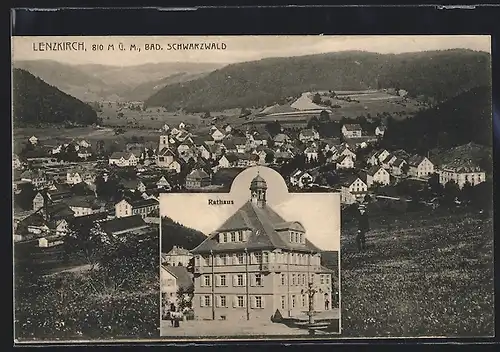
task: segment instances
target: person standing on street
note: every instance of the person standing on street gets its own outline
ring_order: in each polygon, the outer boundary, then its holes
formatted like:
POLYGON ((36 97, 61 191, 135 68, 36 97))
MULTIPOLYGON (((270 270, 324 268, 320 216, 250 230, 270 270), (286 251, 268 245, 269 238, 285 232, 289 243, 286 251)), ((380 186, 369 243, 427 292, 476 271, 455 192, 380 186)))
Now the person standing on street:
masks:
POLYGON ((362 203, 359 208, 359 215, 358 230, 357 234, 356 239, 357 246, 359 251, 364 251, 366 248, 366 232, 370 231, 369 230, 369 227, 368 216, 367 216, 365 207, 362 203))

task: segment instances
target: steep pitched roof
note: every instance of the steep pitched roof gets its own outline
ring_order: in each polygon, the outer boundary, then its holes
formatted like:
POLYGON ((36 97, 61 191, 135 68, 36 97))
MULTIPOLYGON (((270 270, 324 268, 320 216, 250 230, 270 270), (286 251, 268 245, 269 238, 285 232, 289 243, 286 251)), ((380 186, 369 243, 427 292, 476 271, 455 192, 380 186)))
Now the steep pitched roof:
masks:
POLYGON ((376 165, 377 166, 373 166, 367 171, 367 175, 368 174, 371 176, 375 175, 375 173, 377 173, 381 168, 380 166, 376 165))
POLYGON ((177 282, 177 286, 180 288, 187 289, 194 287, 192 276, 187 270, 187 268, 183 266, 170 266, 162 265, 163 268, 176 278, 177 282))
POLYGON ((305 244, 299 244, 286 242, 278 233, 277 228, 281 229, 283 224, 288 222, 267 205, 261 209, 249 200, 242 206, 218 228, 219 229, 191 252, 196 253, 206 253, 212 251, 225 251, 240 250, 271 249, 278 248, 291 250, 320 252, 320 250, 307 239, 305 244), (238 229, 247 229, 252 231, 246 242, 239 242, 219 243, 216 239, 218 233, 238 229))
POLYGON ((194 178, 198 179, 209 178, 210 176, 202 169, 195 169, 188 175, 190 178, 194 178))

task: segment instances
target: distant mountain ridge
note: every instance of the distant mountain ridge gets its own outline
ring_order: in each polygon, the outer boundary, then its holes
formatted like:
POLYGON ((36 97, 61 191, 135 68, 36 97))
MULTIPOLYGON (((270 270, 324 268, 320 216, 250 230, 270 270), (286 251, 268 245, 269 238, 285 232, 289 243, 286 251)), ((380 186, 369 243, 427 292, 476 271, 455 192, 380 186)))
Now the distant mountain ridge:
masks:
POLYGON ((161 106, 171 109, 182 109, 193 112, 216 111, 233 108, 269 106, 306 91, 323 90, 357 90, 387 88, 406 89, 411 96, 426 96, 438 101, 443 101, 475 87, 487 84, 491 81, 491 58, 489 53, 460 49, 398 54, 382 54, 359 51, 352 51, 282 58, 271 58, 228 65, 212 72, 205 76, 188 82, 169 85, 161 89, 144 102, 148 107, 161 106))
POLYGON ((148 91, 147 89, 154 87, 165 80, 164 85, 170 84, 168 77, 182 74, 184 79, 173 80, 174 83, 181 82, 197 75, 222 67, 224 64, 171 62, 167 63, 150 63, 133 66, 112 66, 96 64, 76 65, 66 64, 50 60, 35 60, 31 61, 20 61, 14 62, 14 67, 23 69, 65 92, 83 101, 117 100, 122 101, 140 101, 154 94, 155 90, 148 91), (142 88, 136 90, 141 84, 142 88), (151 82, 160 82, 155 84, 151 82))
POLYGON ((75 98, 48 84, 39 78, 34 76, 30 72, 20 69, 13 69, 13 116, 14 124, 30 125, 43 124, 65 124, 90 125, 98 122, 98 117, 96 111, 89 105, 75 98))

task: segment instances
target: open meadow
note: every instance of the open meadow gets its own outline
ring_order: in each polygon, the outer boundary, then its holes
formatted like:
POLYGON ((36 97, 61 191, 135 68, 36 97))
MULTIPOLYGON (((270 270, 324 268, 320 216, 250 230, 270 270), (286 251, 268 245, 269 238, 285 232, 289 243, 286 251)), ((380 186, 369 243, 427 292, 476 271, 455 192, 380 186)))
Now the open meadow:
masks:
POLYGON ((494 336, 493 237, 491 217, 481 215, 475 212, 462 209, 457 211, 427 210, 422 212, 388 215, 372 218, 370 222, 371 230, 367 238, 367 251, 357 253, 354 237, 355 229, 350 225, 344 226, 341 242, 342 302, 342 336, 391 337, 449 337, 494 336))

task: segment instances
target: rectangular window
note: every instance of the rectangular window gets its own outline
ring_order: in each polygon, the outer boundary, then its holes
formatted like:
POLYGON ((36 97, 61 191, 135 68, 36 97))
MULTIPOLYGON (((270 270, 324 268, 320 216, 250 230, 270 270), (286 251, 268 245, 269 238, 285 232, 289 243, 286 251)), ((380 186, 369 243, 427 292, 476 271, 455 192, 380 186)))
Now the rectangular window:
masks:
POLYGON ((227 301, 226 296, 220 296, 220 306, 223 307, 227 307, 227 301))
POLYGON ((226 286, 226 275, 221 275, 220 278, 220 285, 222 286, 226 286))
POLYGON ((261 264, 262 262, 262 253, 260 252, 255 252, 254 255, 255 259, 255 263, 257 264, 261 264))
POLYGON ((292 308, 295 308, 296 304, 296 296, 294 295, 292 295, 292 308))
POLYGON ((324 284, 324 279, 323 275, 320 275, 320 284, 324 284))
POLYGON ((242 274, 238 274, 237 277, 237 286, 243 286, 244 284, 244 278, 242 274))
POLYGON ((303 294, 302 297, 302 307, 305 307, 306 305, 306 295, 303 294))
POLYGON ((245 263, 244 258, 244 254, 242 253, 238 253, 237 256, 237 263, 239 264, 243 264, 245 263))
POLYGON ((237 233, 233 232, 231 234, 231 242, 235 242, 236 240, 236 234, 237 233))
POLYGON ((209 256, 203 256, 203 265, 206 266, 210 266, 210 263, 209 256))
POLYGON ((204 285, 207 286, 211 286, 211 277, 209 275, 205 275, 204 278, 204 285))
POLYGON ((284 285, 286 284, 285 279, 285 274, 281 274, 281 285, 285 286, 284 285))
POLYGON ((291 284, 292 286, 295 285, 295 274, 292 274, 292 283, 291 284))
POLYGON ((237 296, 237 307, 244 307, 244 297, 242 296, 237 296))
POLYGON ((222 256, 221 254, 221 259, 222 265, 228 265, 228 256, 224 254, 222 256))
POLYGON ((286 305, 286 298, 285 296, 281 296, 281 308, 284 309, 285 309, 286 305))
POLYGON ((221 233, 220 235, 220 239, 221 243, 225 243, 226 241, 226 235, 225 233, 221 233))
POLYGON ((243 233, 242 231, 238 231, 238 241, 242 242, 243 240, 243 233))
POLYGON ((263 307, 262 302, 262 297, 260 296, 256 296, 255 299, 255 307, 257 308, 261 308, 263 307))
POLYGON ((267 252, 263 252, 262 255, 262 262, 264 263, 268 263, 269 261, 269 254, 267 252))
POLYGON ((261 274, 255 274, 255 285, 258 286, 262 286, 262 278, 261 274))
POLYGON ((209 295, 205 295, 207 296, 204 296, 204 306, 209 307, 211 306, 211 297, 209 295))

